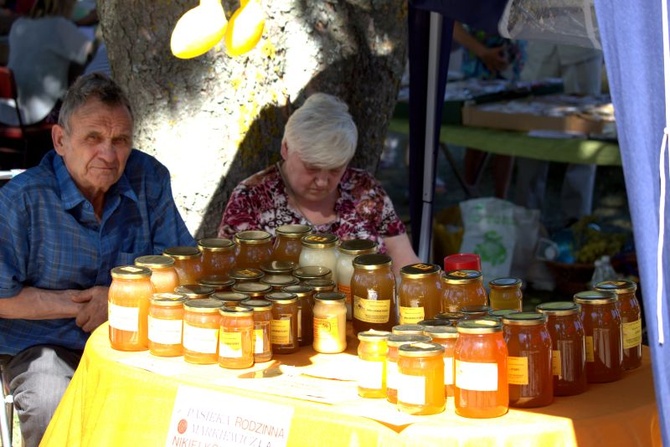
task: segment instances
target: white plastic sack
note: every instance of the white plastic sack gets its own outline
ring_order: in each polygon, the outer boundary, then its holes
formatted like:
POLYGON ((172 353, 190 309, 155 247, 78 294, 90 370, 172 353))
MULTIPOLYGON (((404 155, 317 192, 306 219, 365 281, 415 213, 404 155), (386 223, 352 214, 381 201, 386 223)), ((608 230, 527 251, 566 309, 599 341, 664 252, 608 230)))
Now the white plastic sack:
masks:
POLYGON ((499 32, 501 36, 512 39, 527 40, 535 39, 549 41, 556 43, 601 49, 599 30, 596 19, 594 0, 509 0, 499 22, 499 32))

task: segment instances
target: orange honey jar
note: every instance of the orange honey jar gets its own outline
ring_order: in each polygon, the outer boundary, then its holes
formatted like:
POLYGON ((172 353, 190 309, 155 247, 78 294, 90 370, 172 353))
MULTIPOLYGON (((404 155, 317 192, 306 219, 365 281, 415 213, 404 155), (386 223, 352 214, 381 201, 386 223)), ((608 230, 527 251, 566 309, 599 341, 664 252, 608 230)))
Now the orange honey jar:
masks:
POLYGON ((475 270, 457 270, 445 273, 442 277, 442 289, 441 312, 459 312, 464 306, 488 306, 488 301, 487 292, 483 285, 482 272, 475 270))
POLYGON ((218 361, 218 352, 220 320, 219 309, 222 305, 221 301, 211 298, 204 298, 200 299, 190 299, 184 302, 183 344, 184 360, 189 363, 200 364, 216 364, 218 361))
POLYGON ((150 268, 131 265, 114 267, 111 271, 112 281, 108 293, 108 307, 109 337, 112 348, 123 351, 139 351, 148 349, 148 316, 151 297, 154 293, 154 287, 150 280, 151 272, 150 268))
POLYGON ((182 337, 183 329, 184 304, 186 297, 182 294, 164 292, 166 293, 156 293, 152 296, 148 316, 148 345, 150 353, 157 356, 166 357, 173 357, 183 355, 182 337))
POLYGON ((246 306, 225 306, 218 309, 220 316, 220 325, 218 345, 218 365, 224 368, 239 369, 251 367, 254 363, 254 328, 253 309, 246 306))
POLYGON ((421 342, 403 345, 398 348, 399 352, 398 367, 398 386, 397 405, 398 409, 404 412, 417 415, 437 414, 445 410, 446 398, 444 391, 444 367, 443 358, 444 348, 439 344, 427 342, 421 342))
POLYGON ((141 256, 135 259, 134 264, 137 266, 148 267, 151 271, 151 281, 154 286, 155 293, 164 293, 162 292, 172 293, 180 284, 178 275, 174 265, 175 262, 173 258, 163 255, 148 255, 146 256, 141 256))

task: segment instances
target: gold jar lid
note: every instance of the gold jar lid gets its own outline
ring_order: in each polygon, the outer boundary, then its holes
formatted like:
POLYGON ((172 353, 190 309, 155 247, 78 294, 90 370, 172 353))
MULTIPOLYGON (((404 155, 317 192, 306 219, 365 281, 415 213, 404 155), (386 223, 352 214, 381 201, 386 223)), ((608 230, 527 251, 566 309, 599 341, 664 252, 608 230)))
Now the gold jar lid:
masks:
POLYGON ((146 267, 151 269, 155 269, 168 268, 174 266, 174 258, 164 255, 148 255, 142 256, 136 258, 134 262, 136 266, 146 267))
POLYGON ((163 292, 161 293, 155 293, 150 300, 152 304, 163 307, 177 307, 182 306, 187 299, 185 295, 180 293, 163 292))
POLYGON ((500 318, 500 319, 509 314, 519 312, 518 310, 514 309, 495 309, 497 310, 492 310, 489 312, 489 316, 496 318, 500 318))
POLYGON ((272 292, 265 295, 265 299, 274 303, 285 304, 296 303, 298 298, 297 294, 280 291, 281 292, 272 292))
POLYGON ((625 279, 619 279, 615 280, 610 280, 598 282, 595 286, 594 289, 598 291, 611 292, 618 294, 626 294, 635 293, 637 289, 637 285, 634 281, 625 279))
POLYGON ((404 344, 412 343, 425 342, 429 342, 432 340, 429 336, 421 334, 393 334, 388 336, 388 347, 398 347, 404 344))
POLYGON ((600 305, 614 303, 618 301, 618 297, 615 293, 610 291, 605 291, 589 290, 576 293, 573 297, 574 302, 578 304, 583 304, 600 305))
POLYGON ((163 254, 171 257, 177 260, 183 260, 195 258, 200 256, 201 254, 200 250, 196 247, 190 246, 175 246, 173 247, 169 247, 164 250, 163 254))
POLYGON ((374 241, 366 239, 352 239, 348 240, 342 241, 338 247, 338 251, 350 255, 355 256, 365 254, 370 254, 375 253, 377 249, 377 245, 374 241))
POLYGON ((301 240, 303 247, 318 249, 323 249, 335 247, 339 243, 339 238, 335 234, 329 233, 312 233, 314 234, 309 234, 302 237, 301 240))
POLYGON ((274 260, 272 261, 267 261, 261 264, 260 268, 264 273, 271 274, 289 274, 297 267, 296 263, 292 261, 282 260, 274 260))
POLYGON ((466 315, 461 312, 452 312, 446 311, 448 312, 442 312, 435 315, 435 319, 442 320, 446 320, 450 321, 455 322, 464 318, 465 316, 466 315))
POLYGON ((424 333, 424 326, 417 324, 399 324, 401 325, 396 325, 392 327, 392 334, 416 334, 420 335, 424 333))
MULTIPOLYGON (((579 307, 576 303, 567 301, 557 301, 553 302, 548 302, 539 304, 535 307, 537 311, 548 315, 562 316, 573 315, 579 313, 579 307)), ((493 311, 491 314, 493 315, 493 311)))
POLYGON ((312 227, 310 225, 294 224, 288 224, 277 227, 275 231, 277 235, 280 235, 284 237, 297 239, 301 238, 312 231, 312 227))
POLYGON ((391 257, 385 254, 373 253, 375 254, 368 254, 360 255, 356 257, 352 261, 354 268, 360 268, 366 270, 375 270, 389 266, 393 263, 391 257))
POLYGON ((252 298, 244 300, 241 304, 247 306, 253 309, 254 311, 258 312, 271 310, 273 303, 265 299, 250 299, 252 298))
POLYGON ((283 292, 294 294, 298 297, 301 297, 314 294, 314 288, 310 287, 303 284, 296 285, 284 286, 281 290, 283 292))
POLYGON ((538 312, 513 312, 502 317, 502 321, 504 325, 527 326, 541 325, 545 324, 547 320, 547 316, 545 314, 538 312))
POLYGON ((315 293, 326 292, 334 291, 335 287, 335 283, 332 279, 322 278, 314 278, 312 279, 308 279, 304 281, 304 285, 308 286, 313 288, 315 293))
POLYGON ((434 339, 449 339, 458 337, 458 329, 454 326, 428 326, 424 328, 424 333, 428 335, 434 339))
POLYGON ((254 312, 252 308, 244 305, 237 306, 223 306, 218 309, 221 316, 231 317, 235 318, 240 317, 248 317, 252 316, 254 312))
POLYGON ((187 299, 184 303, 184 308, 189 311, 193 312, 202 313, 217 313, 219 308, 223 306, 222 302, 216 299, 208 298, 204 298, 202 299, 187 299))
POLYGON ((489 286, 492 288, 512 288, 521 287, 522 283, 522 280, 518 278, 508 277, 498 278, 489 281, 489 286))
POLYGON ((419 279, 434 275, 438 275, 441 270, 436 264, 416 263, 402 267, 400 271, 400 277, 408 279, 419 279))
POLYGON ((175 288, 175 292, 183 294, 189 298, 205 298, 209 296, 215 292, 214 288, 197 284, 184 284, 186 285, 181 285, 175 288))
POLYGON ((382 331, 371 329, 366 331, 358 332, 357 337, 359 340, 364 341, 372 342, 387 341, 392 332, 386 331, 382 331))
POLYGON ((139 279, 143 278, 150 277, 152 272, 149 268, 140 266, 132 265, 116 266, 111 270, 111 274, 112 278, 127 279, 139 279))
POLYGON ((272 291, 273 289, 271 285, 265 284, 258 282, 253 282, 243 282, 235 284, 231 289, 232 291, 247 294, 251 297, 257 297, 262 296, 272 291))
POLYGON ((211 299, 216 299, 223 302, 230 302, 241 303, 241 302, 249 299, 250 297, 248 294, 239 292, 234 292, 216 292, 211 295, 211 299))
POLYGON ((480 319, 475 319, 473 320, 463 320, 459 321, 456 327, 459 334, 472 334, 476 335, 485 334, 490 334, 502 331, 502 323, 494 320, 480 319))
POLYGON ((247 281, 256 281, 261 279, 264 275, 263 271, 255 268, 232 268, 228 273, 229 277, 233 279, 238 282, 247 281))
POLYGON ((299 282, 298 278, 290 275, 284 274, 268 274, 263 277, 260 280, 261 283, 269 285, 273 287, 281 287, 298 284, 299 282))
POLYGON ((304 266, 302 267, 298 267, 293 271, 293 275, 300 280, 304 281, 310 279, 324 278, 328 278, 332 273, 330 269, 326 267, 322 266, 304 266))
POLYGON ((229 251, 234 249, 235 245, 233 241, 229 239, 225 238, 202 238, 197 241, 198 247, 203 251, 205 250, 213 252, 218 252, 229 251))
POLYGON ((457 321, 442 319, 432 318, 434 319, 425 319, 418 322, 417 324, 421 326, 425 328, 430 327, 438 327, 455 326, 457 321))
POLYGON ((444 283, 461 285, 479 281, 480 283, 483 280, 481 271, 475 270, 454 270, 456 271, 451 271, 442 276, 442 280, 444 283))
POLYGON ((258 230, 248 230, 239 232, 234 235, 234 239, 235 243, 240 244, 246 244, 250 245, 261 244, 272 242, 272 235, 266 231, 258 230))
POLYGON ((216 288, 223 288, 232 286, 235 282, 235 280, 225 275, 220 275, 214 274, 203 276, 199 281, 199 285, 201 285, 216 288))
POLYGON ((428 342, 418 342, 420 343, 404 344, 398 347, 398 353, 400 357, 426 357, 441 356, 444 354, 445 348, 440 344, 428 342))
POLYGON ((460 308, 460 313, 464 314, 465 318, 470 317, 478 315, 482 316, 490 314, 491 309, 489 306, 483 305, 468 305, 460 308))
POLYGON ((329 292, 323 292, 315 293, 314 299, 323 302, 321 303, 329 304, 333 303, 334 304, 342 302, 346 299, 346 294, 340 292, 336 292, 333 291, 329 292))

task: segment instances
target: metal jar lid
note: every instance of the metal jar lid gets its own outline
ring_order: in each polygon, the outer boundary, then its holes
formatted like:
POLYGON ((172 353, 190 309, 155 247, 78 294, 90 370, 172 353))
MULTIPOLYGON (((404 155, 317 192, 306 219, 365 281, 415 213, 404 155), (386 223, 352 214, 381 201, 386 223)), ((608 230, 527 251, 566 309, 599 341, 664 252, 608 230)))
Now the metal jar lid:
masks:
POLYGON ((354 268, 360 268, 366 270, 375 270, 389 266, 393 263, 391 257, 385 254, 375 253, 373 254, 366 254, 360 255, 356 257, 352 261, 354 268))
POLYGON ((283 304, 297 303, 298 296, 294 293, 282 292, 272 292, 265 295, 265 299, 274 303, 283 304))
POLYGON ((247 293, 235 292, 231 291, 229 292, 216 292, 211 295, 211 299, 216 299, 222 302, 228 302, 241 303, 241 302, 249 299, 250 297, 247 293))
POLYGON ((323 266, 301 266, 303 267, 298 267, 293 271, 293 275, 300 280, 304 281, 309 279, 326 278, 330 278, 332 273, 331 269, 323 266))
POLYGON ((423 334, 424 330, 424 326, 417 324, 402 324, 400 325, 396 325, 392 327, 392 334, 423 334))
POLYGON ((202 238, 197 241, 198 247, 203 251, 205 250, 213 252, 220 252, 229 251, 234 249, 235 245, 233 241, 229 239, 225 238, 202 238))
POLYGON ((136 258, 134 262, 136 266, 140 266, 145 267, 152 269, 168 268, 174 266, 174 258, 166 255, 148 255, 142 256, 136 258))
POLYGON ((247 294, 251 297, 257 297, 262 296, 272 291, 273 289, 271 285, 258 282, 242 282, 234 285, 231 289, 232 291, 247 294))
POLYGON ((190 246, 175 246, 173 247, 169 247, 164 250, 163 254, 171 257, 177 260, 183 260, 195 258, 200 256, 201 254, 200 250, 196 247, 190 246))
POLYGON ((184 308, 189 311, 193 312, 202 313, 215 313, 223 306, 222 302, 216 299, 208 298, 202 299, 187 299, 184 303, 184 308))
POLYGON ((306 235, 301 238, 301 242, 304 247, 319 249, 323 249, 336 247, 339 241, 339 237, 334 234, 330 233, 314 233, 306 235))
POLYGON ((161 293, 155 293, 151 298, 151 303, 162 307, 182 307, 187 298, 185 295, 179 293, 163 292, 161 293))
POLYGON ((314 295, 314 299, 322 302, 326 304, 334 304, 343 302, 346 298, 346 294, 339 292, 334 292, 319 292, 314 295))
POLYGON ((271 310, 273 303, 265 299, 246 299, 240 304, 249 307, 258 312, 271 310))
POLYGON ((243 231, 239 232, 234 235, 234 242, 238 244, 247 244, 252 245, 268 243, 272 243, 272 235, 266 231, 258 230, 250 230, 248 231, 243 231))
POLYGON ((275 233, 279 235, 289 238, 293 238, 297 239, 301 238, 312 231, 312 227, 310 225, 294 224, 288 224, 286 225, 282 225, 276 228, 275 233))
POLYGON ((366 331, 358 332, 357 337, 359 340, 364 341, 374 342, 385 341, 388 339, 391 334, 391 332, 386 331, 382 331, 371 329, 366 331))
POLYGON ((127 279, 138 279, 150 277, 152 272, 149 268, 140 266, 130 265, 126 265, 124 266, 119 266, 115 267, 111 270, 111 274, 112 278, 127 279))
POLYGON ((605 291, 589 290, 576 293, 573 297, 574 302, 578 304, 585 304, 598 305, 609 304, 614 303, 618 301, 618 296, 613 292, 605 291))
POLYGON ((426 357, 441 356, 444 354, 445 348, 440 344, 428 342, 418 342, 420 343, 404 344, 398 347, 398 353, 400 357, 426 357))
POLYGON ((377 249, 377 245, 374 241, 366 239, 352 239, 350 240, 342 241, 338 247, 338 251, 346 254, 354 256, 364 254, 370 254, 375 253, 377 249))
POLYGON ((238 282, 247 281, 257 281, 261 279, 265 274, 260 270, 255 268, 232 268, 228 273, 229 277, 233 279, 238 282))
POLYGON ((434 339, 449 339, 458 337, 458 329, 454 326, 428 326, 424 328, 424 334, 428 335, 434 339))
POLYGON ((448 284, 468 284, 477 281, 482 281, 482 273, 477 270, 454 270, 456 271, 451 271, 442 276, 442 281, 448 284))
POLYGON ((236 318, 239 317, 249 317, 253 316, 254 310, 250 307, 242 305, 237 306, 224 306, 219 308, 219 313, 223 316, 236 318))
POLYGON ((297 267, 296 263, 292 261, 282 260, 274 260, 272 261, 267 261, 261 264, 260 267, 261 271, 267 274, 289 274, 297 267))
POLYGON ((553 302, 549 302, 538 304, 536 307, 536 311, 549 315, 562 316, 573 315, 579 313, 579 306, 575 302, 565 301, 557 301, 553 302))
POLYGON ((530 326, 543 325, 547 322, 547 317, 545 314, 538 312, 513 312, 502 317, 502 322, 504 325, 515 326, 530 326))
POLYGON ((401 268, 400 274, 403 279, 419 279, 434 275, 439 275, 441 270, 439 266, 435 264, 416 263, 414 264, 407 265, 401 268))
POLYGON ((497 278, 489 281, 489 286, 492 288, 502 288, 500 289, 508 288, 512 288, 521 287, 522 283, 522 280, 518 278, 508 277, 501 278, 497 278))
POLYGON ((432 340, 429 336, 421 334, 391 334, 388 338, 388 347, 398 347, 404 344, 412 343, 425 342, 429 342, 432 340))
POLYGON ((212 287, 196 284, 186 284, 175 287, 175 292, 183 294, 189 298, 205 298, 209 296, 215 292, 215 289, 212 287))
POLYGON ((502 323, 494 320, 478 319, 473 320, 463 320, 459 321, 456 327, 459 334, 471 334, 475 335, 486 334, 490 334, 502 331, 502 323))
POLYGON ((594 289, 598 291, 613 292, 617 294, 626 294, 635 293, 637 289, 637 285, 634 281, 625 279, 619 279, 615 280, 610 280, 598 282, 595 286, 594 289))

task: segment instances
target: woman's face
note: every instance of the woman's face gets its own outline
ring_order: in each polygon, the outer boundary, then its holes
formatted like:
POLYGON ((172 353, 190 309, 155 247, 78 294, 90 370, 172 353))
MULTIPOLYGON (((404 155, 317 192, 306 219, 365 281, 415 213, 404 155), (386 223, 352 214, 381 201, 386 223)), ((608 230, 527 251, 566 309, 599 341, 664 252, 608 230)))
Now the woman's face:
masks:
POLYGON ((286 143, 283 143, 281 152, 285 162, 283 167, 285 175, 291 189, 298 198, 304 201, 318 202, 327 198, 336 190, 347 166, 346 164, 337 168, 329 169, 320 168, 303 162, 296 151, 291 151, 286 143))

